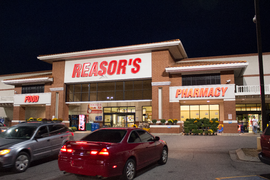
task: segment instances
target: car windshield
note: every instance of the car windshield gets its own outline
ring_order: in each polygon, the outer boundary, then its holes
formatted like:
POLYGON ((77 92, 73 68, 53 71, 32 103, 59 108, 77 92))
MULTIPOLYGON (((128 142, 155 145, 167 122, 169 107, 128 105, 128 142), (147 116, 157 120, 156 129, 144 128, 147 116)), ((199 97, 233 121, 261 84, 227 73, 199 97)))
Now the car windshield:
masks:
POLYGON ((0 134, 1 139, 2 138, 13 139, 30 139, 35 131, 37 127, 33 126, 13 126, 3 133, 0 134))
POLYGON ((86 141, 104 142, 118 143, 121 142, 127 131, 125 130, 110 130, 106 129, 108 130, 102 130, 96 131, 92 133, 81 139, 81 140, 86 141))

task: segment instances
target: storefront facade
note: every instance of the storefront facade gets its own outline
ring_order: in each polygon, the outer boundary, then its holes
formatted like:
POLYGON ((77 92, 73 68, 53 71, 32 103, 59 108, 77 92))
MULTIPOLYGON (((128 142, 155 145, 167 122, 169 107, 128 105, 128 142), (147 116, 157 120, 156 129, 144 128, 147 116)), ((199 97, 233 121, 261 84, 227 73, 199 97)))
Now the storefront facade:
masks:
MULTIPOLYGON (((257 86, 258 72, 253 73, 249 68, 256 61, 256 56, 239 56, 208 58, 200 58, 188 59, 180 40, 173 40, 164 42, 146 44, 77 52, 40 56, 39 60, 52 64, 52 71, 48 74, 16 78, 12 79, 8 78, 2 80, 2 84, 14 86, 14 95, 12 124, 18 123, 30 117, 35 116, 48 119, 60 118, 69 126, 80 127, 80 115, 84 115, 83 122, 88 123, 93 122, 108 127, 130 127, 141 122, 150 122, 156 118, 159 123, 161 119, 178 119, 178 125, 191 118, 217 118, 224 126, 224 133, 237 133, 239 124, 244 118, 242 109, 250 102, 254 102, 256 109, 257 117, 260 118, 259 109, 256 104, 261 104, 258 98, 251 97, 260 95, 255 93, 247 95, 237 90, 239 87, 251 85, 257 86), (26 88, 37 89, 31 93, 26 88), (242 114, 238 111, 241 106, 242 114), (37 91, 43 88, 42 93, 37 91)), ((266 91, 266 103, 269 104, 268 91, 266 91)), ((265 84, 270 84, 267 74, 265 84)), ((249 112, 245 111, 248 117, 254 109, 249 112)), ((270 58, 268 53, 265 58, 270 58)))

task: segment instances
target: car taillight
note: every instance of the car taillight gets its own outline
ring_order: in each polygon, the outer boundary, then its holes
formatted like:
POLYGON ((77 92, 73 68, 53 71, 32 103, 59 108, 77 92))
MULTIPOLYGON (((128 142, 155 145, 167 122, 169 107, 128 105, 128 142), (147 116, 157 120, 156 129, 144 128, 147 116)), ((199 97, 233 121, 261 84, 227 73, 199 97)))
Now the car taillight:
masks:
POLYGON ((66 152, 71 153, 73 152, 73 149, 67 149, 65 144, 61 149, 60 151, 62 152, 66 152))
POLYGON ((95 155, 98 154, 98 151, 94 150, 90 152, 91 155, 95 155))
POLYGON ((109 154, 108 150, 105 148, 103 148, 99 153, 99 155, 103 155, 108 156, 109 154))
POLYGON ((65 145, 63 146, 62 147, 60 151, 62 152, 66 152, 66 150, 67 150, 65 145))
POLYGON ((100 152, 96 150, 94 150, 90 151, 90 154, 93 155, 98 155, 96 154, 101 155, 108 156, 109 154, 108 150, 105 148, 103 148, 100 152))

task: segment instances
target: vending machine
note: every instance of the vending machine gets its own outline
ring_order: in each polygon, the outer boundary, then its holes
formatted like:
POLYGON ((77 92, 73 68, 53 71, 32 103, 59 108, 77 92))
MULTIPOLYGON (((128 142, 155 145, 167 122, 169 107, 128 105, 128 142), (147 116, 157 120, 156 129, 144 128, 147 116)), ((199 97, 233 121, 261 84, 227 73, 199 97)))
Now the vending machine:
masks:
POLYGON ((79 115, 79 121, 78 130, 81 131, 85 131, 86 129, 86 124, 88 121, 88 115, 79 115))

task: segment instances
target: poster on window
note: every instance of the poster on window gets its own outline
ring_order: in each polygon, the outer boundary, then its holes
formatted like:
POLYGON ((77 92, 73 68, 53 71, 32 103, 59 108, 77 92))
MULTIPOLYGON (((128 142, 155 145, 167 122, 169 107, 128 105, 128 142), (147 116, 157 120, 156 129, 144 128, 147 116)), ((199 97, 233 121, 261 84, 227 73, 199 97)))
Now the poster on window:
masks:
POLYGON ((89 105, 88 103, 87 112, 87 113, 92 114, 102 114, 102 104, 100 103, 90 103, 89 105))

